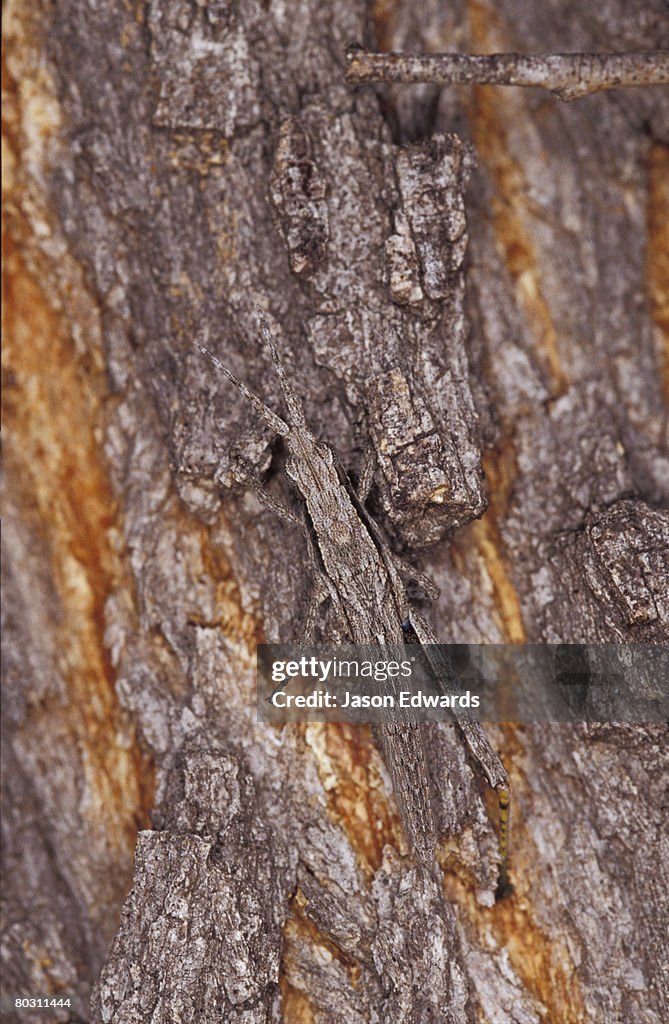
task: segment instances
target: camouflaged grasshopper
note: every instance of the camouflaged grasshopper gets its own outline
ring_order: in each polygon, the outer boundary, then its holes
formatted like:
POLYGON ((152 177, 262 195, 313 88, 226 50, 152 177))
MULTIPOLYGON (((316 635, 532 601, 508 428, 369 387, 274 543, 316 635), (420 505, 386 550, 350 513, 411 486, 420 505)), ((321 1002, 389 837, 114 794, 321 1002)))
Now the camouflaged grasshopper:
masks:
MULTIPOLYGON (((337 642, 402 646, 405 642, 420 643, 437 679, 441 669, 429 647, 438 643, 424 619, 410 605, 399 569, 417 580, 429 592, 435 589, 421 574, 399 563, 364 507, 371 483, 373 465, 363 471, 357 493, 342 468, 334 448, 317 440, 306 423, 303 407, 286 376, 261 309, 257 309, 262 331, 277 373, 288 413, 286 421, 273 412, 201 344, 193 342, 249 401, 272 430, 283 438, 287 451, 285 470, 304 503, 304 521, 274 500, 248 470, 235 474, 239 481, 251 485, 268 508, 305 530, 314 570, 314 589, 304 627, 305 636, 312 634, 318 610, 328 600, 335 612, 337 642)), ((418 859, 424 864, 433 865, 437 838, 431 803, 422 728, 419 723, 383 723, 375 726, 375 734, 390 773, 405 832, 418 859)), ((471 753, 491 787, 497 791, 500 811, 500 867, 498 896, 507 891, 509 790, 508 775, 479 723, 458 712, 454 716, 471 753)))

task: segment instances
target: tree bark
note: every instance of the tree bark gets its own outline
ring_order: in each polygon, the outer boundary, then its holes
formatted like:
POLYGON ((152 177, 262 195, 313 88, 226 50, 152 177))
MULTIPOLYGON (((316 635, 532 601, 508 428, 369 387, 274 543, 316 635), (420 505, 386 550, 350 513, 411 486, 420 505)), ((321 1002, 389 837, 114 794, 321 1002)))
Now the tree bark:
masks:
POLYGON ((190 344, 198 338, 281 415, 281 399, 253 311, 261 301, 311 425, 356 476, 367 446, 378 454, 372 508, 395 548, 435 580, 442 595, 426 613, 443 642, 666 642, 669 634, 669 315, 669 102, 666 89, 615 90, 563 105, 537 90, 346 85, 346 45, 408 52, 551 52, 667 48, 669 25, 662 1, 530 5, 511 0, 365 4, 363 0, 96 5, 67 0, 55 7, 7 4, 6 269, 4 604, 4 990, 8 1020, 33 1020, 14 997, 64 995, 73 1006, 49 1011, 51 1021, 158 1022, 598 1022, 658 1024, 667 1019, 667 730, 658 726, 503 726, 489 731, 513 779, 512 897, 494 904, 496 822, 453 727, 430 726, 430 769, 441 833, 438 880, 410 858, 382 761, 367 729, 321 725, 270 727, 255 720, 255 644, 297 638, 311 588, 303 536, 262 509, 253 494, 217 486, 238 453, 255 465, 276 498, 295 501, 281 472, 281 451, 255 414, 190 344))

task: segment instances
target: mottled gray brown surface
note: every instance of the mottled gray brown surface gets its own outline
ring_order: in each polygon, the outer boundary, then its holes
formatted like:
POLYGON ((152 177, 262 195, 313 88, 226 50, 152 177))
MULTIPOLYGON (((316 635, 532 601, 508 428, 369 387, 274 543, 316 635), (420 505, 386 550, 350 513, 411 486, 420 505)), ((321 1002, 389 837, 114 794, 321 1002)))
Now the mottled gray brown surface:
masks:
POLYGON ((481 55, 448 53, 412 55, 397 53, 386 54, 366 51, 354 45, 347 52, 348 64, 346 78, 351 84, 390 83, 451 85, 455 84, 539 87, 547 89, 564 101, 574 100, 595 92, 614 88, 669 84, 669 51, 664 50, 618 53, 573 53, 542 55, 527 55, 519 53, 501 53, 481 55))
MULTIPOLYGON (((664 728, 539 726, 493 731, 515 786, 515 896, 494 908, 495 828, 455 730, 434 726, 428 764, 443 844, 444 887, 412 861, 384 814, 382 761, 370 746, 340 746, 317 729, 276 731, 255 721, 253 639, 291 639, 298 633, 310 586, 303 537, 262 510, 252 494, 218 489, 213 473, 239 451, 284 500, 294 500, 280 472, 282 454, 252 412, 190 345, 196 336, 281 413, 278 388, 252 312, 261 299, 314 431, 337 445, 354 476, 369 443, 380 453, 371 505, 388 538, 439 582, 441 597, 426 613, 443 641, 667 640, 669 458, 661 324, 649 300, 647 264, 654 192, 649 167, 669 143, 667 90, 620 90, 564 105, 538 92, 346 86, 343 51, 353 39, 394 49, 552 51, 665 47, 669 26, 664 3, 503 2, 398 4, 374 15, 363 0, 195 3, 173 0, 136 9, 66 0, 43 14, 27 66, 49 75, 61 114, 42 163, 29 143, 12 217, 30 226, 29 270, 46 257, 83 375, 101 362, 105 388, 94 431, 116 506, 107 537, 127 576, 110 577, 96 610, 115 702, 157 770, 152 825, 139 833, 130 895, 131 855, 91 810, 90 753, 82 754, 65 725, 80 709, 64 697, 67 642, 57 631, 63 614, 46 542, 9 470, 5 538, 5 896, 2 944, 6 993, 72 992, 75 1008, 52 1019, 137 1024, 179 1020, 246 1022, 285 1020, 532 1023, 544 1020, 660 1024, 667 1016, 667 734, 664 728), (78 288, 96 312, 95 329, 79 322, 78 288), (344 804, 348 785, 371 802, 344 804)), ((94 750, 130 743, 120 729, 94 732, 94 750)))

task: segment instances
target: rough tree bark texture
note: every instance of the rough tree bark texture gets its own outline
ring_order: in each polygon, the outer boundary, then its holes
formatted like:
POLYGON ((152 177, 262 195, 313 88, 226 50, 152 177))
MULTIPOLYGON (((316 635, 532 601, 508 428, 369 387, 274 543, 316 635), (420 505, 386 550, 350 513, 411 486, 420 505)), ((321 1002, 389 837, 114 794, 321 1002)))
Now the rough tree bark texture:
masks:
POLYGON ((667 1019, 667 730, 641 727, 508 727, 490 731, 514 781, 514 897, 494 906, 495 832, 491 806, 450 726, 432 728, 431 769, 442 833, 443 885, 425 876, 408 858, 384 767, 367 731, 345 727, 263 727, 254 720, 254 644, 296 637, 310 590, 303 538, 241 492, 220 491, 212 481, 217 465, 239 450, 288 501, 277 449, 254 415, 189 344, 196 335, 280 412, 276 381, 258 336, 253 305, 262 300, 312 424, 355 473, 365 443, 377 448, 374 511, 392 541, 435 579, 443 594, 427 614, 444 642, 666 640, 669 627, 667 392, 669 388, 669 105, 666 90, 615 91, 566 105, 532 90, 347 87, 342 52, 354 39, 383 49, 536 52, 667 47, 669 24, 662 0, 527 3, 516 0, 193 2, 33 5, 7 3, 5 498, 4 984, 7 995, 71 993, 74 1008, 49 1019, 104 1022, 581 1022, 660 1024, 667 1019))

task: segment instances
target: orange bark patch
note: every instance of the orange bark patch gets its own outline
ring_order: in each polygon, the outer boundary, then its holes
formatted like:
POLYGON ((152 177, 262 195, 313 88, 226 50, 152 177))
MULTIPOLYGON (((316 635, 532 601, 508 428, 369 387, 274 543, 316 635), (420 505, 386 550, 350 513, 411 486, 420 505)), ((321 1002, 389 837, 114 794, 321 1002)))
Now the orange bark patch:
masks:
POLYGON ((663 364, 663 383, 665 396, 669 403, 669 147, 659 144, 651 146, 648 168, 648 202, 646 214, 647 218, 648 243, 646 267, 651 314, 663 340, 664 351, 663 364))
POLYGON ((538 925, 533 916, 530 899, 513 895, 493 908, 493 928, 496 936, 508 953, 512 967, 532 995, 549 1009, 548 1018, 556 1024, 582 1024, 586 1016, 577 976, 577 967, 570 955, 567 940, 561 935, 549 934, 538 925))
MULTIPOLYGON (((3 163, 7 170, 3 242, 4 398, 7 514, 37 564, 43 559, 46 577, 35 580, 35 601, 47 629, 45 638, 35 636, 35 645, 53 653, 55 675, 65 686, 65 696, 38 678, 27 695, 26 743, 37 744, 44 738, 78 752, 81 794, 78 810, 90 836, 102 837, 116 867, 127 873, 137 830, 146 826, 153 793, 152 766, 143 755, 115 695, 113 670, 104 640, 106 598, 113 592, 124 592, 132 608, 132 590, 119 549, 119 522, 100 449, 101 407, 106 393, 100 355, 93 346, 77 346, 63 310, 67 309, 84 337, 95 329, 93 305, 82 286, 78 292, 76 266, 67 256, 57 258, 35 242, 36 228, 47 239, 55 232, 36 175, 58 124, 59 111, 45 70, 38 83, 27 72, 18 84, 3 65, 6 119, 3 128, 3 163)), ((23 30, 15 16, 10 22, 14 34, 23 30)), ((30 51, 23 40, 14 60, 30 51)))
POLYGON ((207 577, 216 582, 215 608, 213 620, 204 620, 201 615, 192 613, 189 617, 190 622, 208 628, 219 627, 225 635, 233 639, 235 643, 242 642, 246 645, 249 654, 255 657, 256 646, 266 642, 261 622, 243 608, 238 585, 229 562, 221 545, 212 540, 212 528, 196 522, 184 514, 181 528, 184 536, 194 531, 199 538, 199 555, 202 570, 207 577))
POLYGON ((526 636, 519 599, 512 579, 500 530, 500 524, 506 515, 512 487, 517 474, 514 447, 508 439, 503 446, 483 452, 482 461, 488 485, 489 507, 480 521, 472 524, 472 534, 486 565, 493 587, 496 607, 503 624, 505 634, 509 642, 522 643, 526 641, 526 636))
POLYGON ((291 985, 282 973, 279 984, 282 998, 282 1019, 285 1024, 317 1024, 312 1005, 305 993, 291 985))
MULTIPOLYGON (((569 952, 569 944, 563 933, 550 932, 537 922, 532 906, 532 893, 537 866, 542 861, 517 809, 512 802, 511 837, 511 880, 515 888, 513 893, 489 908, 482 907, 476 899, 473 879, 457 858, 441 859, 444 870, 444 889, 448 900, 458 908, 458 915, 474 946, 484 950, 505 950, 512 968, 530 995, 546 1007, 545 1019, 553 1024, 579 1024, 587 1018, 578 981, 578 969, 569 952)), ((518 727, 507 723, 504 728, 506 761, 514 797, 523 792, 522 755, 523 749, 518 727)))
POLYGON ((458 908, 458 915, 474 946, 483 949, 504 949, 508 955, 510 965, 529 994, 545 1008, 546 1019, 553 1024, 582 1024, 587 1018, 578 980, 577 966, 570 955, 567 940, 560 934, 549 933, 538 924, 532 912, 531 899, 515 892, 490 908, 483 908, 476 902, 471 879, 458 869, 458 861, 448 861, 445 889, 448 900, 458 908))
POLYGON ((342 826, 365 871, 370 874, 381 866, 383 846, 387 844, 400 848, 403 841, 400 821, 389 805, 379 770, 379 756, 374 745, 370 727, 344 724, 311 724, 306 731, 306 739, 315 756, 320 777, 326 791, 330 813, 342 826))
POLYGON ((493 602, 505 640, 512 643, 522 643, 526 641, 526 635, 519 598, 514 585, 504 543, 501 534, 501 525, 506 515, 514 481, 517 475, 517 469, 514 448, 511 439, 507 438, 498 446, 483 453, 482 460, 488 487, 488 507, 482 518, 459 531, 451 546, 454 561, 464 575, 469 575, 472 569, 467 567, 467 556, 473 556, 480 563, 492 590, 493 602))
POLYGON ((395 29, 394 24, 397 6, 396 0, 373 0, 371 8, 371 14, 376 41, 377 51, 386 52, 392 50, 392 42, 395 29))
POLYGON ((7 479, 11 505, 48 551, 51 577, 58 597, 61 620, 56 628, 56 668, 67 687, 68 707, 60 710, 63 727, 82 754, 81 768, 89 798, 86 803, 91 827, 104 827, 113 846, 120 835, 126 850, 132 850, 137 829, 146 825, 152 798, 152 777, 119 708, 114 689, 114 674, 104 642, 104 604, 111 591, 131 587, 111 538, 118 519, 95 435, 100 403, 98 371, 89 355, 77 357, 68 329, 16 249, 12 251, 5 238, 5 268, 6 388, 4 405, 7 440, 7 479))
POLYGON ((360 970, 356 961, 339 948, 333 940, 323 933, 308 915, 309 909, 308 902, 299 887, 291 903, 291 912, 284 930, 284 940, 283 969, 281 973, 281 990, 284 1001, 283 1019, 286 1024, 312 1024, 316 1019, 311 1003, 303 989, 299 987, 302 960, 316 960, 322 963, 336 961, 346 972, 353 988, 358 987, 360 970))
MULTIPOLYGON (((525 102, 518 90, 479 86, 474 89, 469 111, 473 136, 479 157, 490 175, 494 188, 491 213, 498 249, 514 283, 517 301, 537 341, 537 349, 547 375, 552 382, 553 396, 557 397, 568 389, 569 381, 561 363, 558 338, 542 285, 542 275, 532 232, 532 217, 528 196, 528 183, 522 166, 514 156, 510 140, 515 124, 523 124, 529 116, 525 102)), ((468 7, 474 51, 492 52, 499 47, 499 33, 493 10, 479 0, 470 0, 468 7)))

